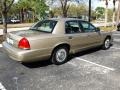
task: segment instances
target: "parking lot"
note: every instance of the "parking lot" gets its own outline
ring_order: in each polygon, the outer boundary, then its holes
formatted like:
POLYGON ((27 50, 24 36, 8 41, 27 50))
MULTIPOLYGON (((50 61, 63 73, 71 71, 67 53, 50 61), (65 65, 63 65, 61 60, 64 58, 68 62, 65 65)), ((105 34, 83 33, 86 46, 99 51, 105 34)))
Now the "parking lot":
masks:
POLYGON ((113 33, 114 39, 114 45, 108 50, 102 50, 99 48, 92 49, 87 51, 81 52, 74 55, 69 56, 69 61, 65 64, 58 66, 52 64, 48 61, 39 62, 26 64, 22 64, 18 62, 12 60, 5 54, 3 49, 1 47, 0 50, 0 90, 120 90, 120 32, 115 32, 113 33))

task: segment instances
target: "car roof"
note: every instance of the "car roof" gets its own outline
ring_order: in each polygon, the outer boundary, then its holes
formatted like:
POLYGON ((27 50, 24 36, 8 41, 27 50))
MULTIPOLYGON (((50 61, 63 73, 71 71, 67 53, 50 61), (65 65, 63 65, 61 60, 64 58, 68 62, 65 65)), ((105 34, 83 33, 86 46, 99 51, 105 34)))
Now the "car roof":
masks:
POLYGON ((75 20, 86 21, 78 18, 50 18, 49 20, 62 21, 66 21, 75 20))

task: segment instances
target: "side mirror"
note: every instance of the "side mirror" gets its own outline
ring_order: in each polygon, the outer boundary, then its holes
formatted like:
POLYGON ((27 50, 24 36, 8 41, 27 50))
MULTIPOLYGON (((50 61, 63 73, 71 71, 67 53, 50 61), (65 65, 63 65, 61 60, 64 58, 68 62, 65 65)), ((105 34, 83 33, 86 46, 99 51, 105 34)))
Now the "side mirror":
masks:
POLYGON ((96 29, 96 32, 100 32, 100 28, 98 26, 96 29))

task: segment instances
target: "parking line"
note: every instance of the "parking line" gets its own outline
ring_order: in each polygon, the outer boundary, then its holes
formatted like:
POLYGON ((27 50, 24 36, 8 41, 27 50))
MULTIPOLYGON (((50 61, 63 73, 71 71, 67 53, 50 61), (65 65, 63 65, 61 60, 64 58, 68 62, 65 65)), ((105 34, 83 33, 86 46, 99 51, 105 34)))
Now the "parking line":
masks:
POLYGON ((2 84, 0 81, 0 90, 7 90, 2 84))
POLYGON ((103 68, 113 71, 116 69, 112 68, 98 64, 95 63, 81 58, 78 57, 76 58, 75 59, 89 63, 103 68))

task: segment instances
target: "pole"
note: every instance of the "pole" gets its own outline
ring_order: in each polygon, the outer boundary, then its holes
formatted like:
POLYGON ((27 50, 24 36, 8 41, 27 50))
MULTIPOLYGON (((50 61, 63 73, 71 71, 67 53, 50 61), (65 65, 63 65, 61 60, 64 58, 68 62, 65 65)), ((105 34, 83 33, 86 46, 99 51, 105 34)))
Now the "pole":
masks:
POLYGON ((91 21, 91 0, 89 0, 89 14, 88 18, 90 19, 88 19, 90 23, 91 21))

